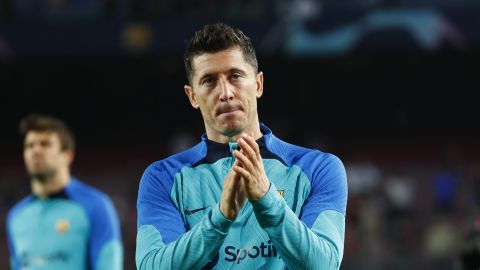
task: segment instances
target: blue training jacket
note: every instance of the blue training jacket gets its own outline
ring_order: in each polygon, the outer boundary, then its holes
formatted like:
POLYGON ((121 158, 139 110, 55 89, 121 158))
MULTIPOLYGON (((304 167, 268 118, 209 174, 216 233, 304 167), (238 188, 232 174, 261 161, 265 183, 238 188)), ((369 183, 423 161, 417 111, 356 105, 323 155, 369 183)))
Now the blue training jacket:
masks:
POLYGON ((188 150, 151 164, 144 173, 140 183, 137 206, 138 210, 138 223, 136 260, 138 270, 168 269, 339 269, 343 254, 347 192, 347 184, 344 166, 334 155, 289 144, 275 137, 265 125, 261 124, 262 137, 257 142, 260 148, 266 174, 272 185, 264 197, 251 203, 247 200, 234 222, 225 218, 219 208, 224 178, 230 170, 234 160, 231 152, 238 147, 236 143, 221 144, 208 140, 204 134, 201 142, 188 150))
POLYGON ((11 268, 15 270, 19 269, 32 270, 56 270, 60 269, 77 270, 93 269, 98 270, 123 270, 123 250, 122 246, 119 221, 113 205, 107 195, 83 183, 73 177, 68 186, 60 192, 51 195, 45 199, 30 195, 18 203, 10 210, 7 220, 7 235, 11 258, 11 268))

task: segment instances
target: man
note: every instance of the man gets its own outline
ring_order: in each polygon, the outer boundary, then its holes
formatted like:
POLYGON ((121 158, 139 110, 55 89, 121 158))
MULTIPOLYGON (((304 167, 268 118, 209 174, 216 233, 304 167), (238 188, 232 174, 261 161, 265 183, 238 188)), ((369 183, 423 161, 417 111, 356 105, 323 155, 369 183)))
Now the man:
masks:
POLYGON ((72 133, 62 121, 51 117, 31 115, 21 121, 20 132, 24 139, 24 159, 27 171, 31 179, 32 194, 18 203, 10 210, 7 220, 7 233, 9 246, 11 254, 11 269, 59 269, 78 270, 91 269, 105 269, 114 270, 123 268, 123 251, 121 240, 119 222, 111 200, 103 193, 81 182, 70 174, 70 168, 74 155, 74 139, 72 133))
POLYGON ((259 72, 255 52, 250 40, 239 30, 223 24, 214 24, 197 31, 187 45, 185 55, 185 66, 189 83, 184 88, 192 106, 201 111, 206 131, 200 143, 185 151, 154 163, 147 168, 141 180, 138 197, 138 222, 136 264, 139 269, 339 269, 343 254, 345 217, 347 197, 346 173, 342 164, 334 155, 295 146, 282 141, 273 135, 270 129, 258 121, 257 100, 263 93, 263 73, 259 72))

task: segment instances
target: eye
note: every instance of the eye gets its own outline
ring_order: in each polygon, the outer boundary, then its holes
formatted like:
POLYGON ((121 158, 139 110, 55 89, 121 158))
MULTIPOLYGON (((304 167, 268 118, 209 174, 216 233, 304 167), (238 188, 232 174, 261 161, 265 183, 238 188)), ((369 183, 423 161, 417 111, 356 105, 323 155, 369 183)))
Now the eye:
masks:
POLYGON ((40 143, 42 147, 49 147, 51 145, 50 141, 44 140, 45 141, 41 141, 41 143, 40 143))
POLYGON ((201 81, 201 85, 208 86, 209 86, 213 85, 214 81, 214 79, 210 77, 208 77, 206 78, 201 81))
POLYGON ((230 76, 230 81, 235 82, 240 82, 240 80, 244 77, 241 73, 237 72, 233 73, 230 76))

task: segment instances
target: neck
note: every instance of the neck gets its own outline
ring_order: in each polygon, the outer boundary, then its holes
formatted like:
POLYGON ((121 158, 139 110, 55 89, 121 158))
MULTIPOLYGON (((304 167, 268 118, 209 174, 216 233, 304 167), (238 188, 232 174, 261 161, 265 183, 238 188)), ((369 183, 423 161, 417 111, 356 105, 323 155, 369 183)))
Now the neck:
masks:
POLYGON ((54 175, 48 179, 40 180, 35 178, 31 179, 31 184, 32 192, 37 196, 42 198, 46 198, 50 194, 58 192, 66 187, 70 182, 70 173, 68 168, 66 169, 60 170, 54 175))
POLYGON ((254 139, 256 140, 262 137, 263 135, 260 129, 259 121, 257 120, 252 125, 237 133, 231 135, 227 135, 219 133, 213 130, 208 128, 206 129, 207 137, 211 140, 219 143, 236 142, 240 137, 243 133, 248 133, 253 134, 254 139))

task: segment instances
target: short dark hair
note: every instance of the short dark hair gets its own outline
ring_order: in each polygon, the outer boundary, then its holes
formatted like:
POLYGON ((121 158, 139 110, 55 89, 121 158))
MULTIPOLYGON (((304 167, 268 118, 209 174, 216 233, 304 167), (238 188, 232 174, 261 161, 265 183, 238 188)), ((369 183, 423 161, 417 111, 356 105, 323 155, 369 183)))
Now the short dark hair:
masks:
POLYGON ((252 65, 257 73, 258 69, 258 64, 255 51, 250 38, 244 34, 241 30, 235 27, 227 25, 223 23, 205 25, 202 29, 198 30, 187 43, 184 55, 184 62, 187 78, 191 85, 193 76, 193 58, 204 53, 215 53, 227 49, 237 47, 241 49, 246 62, 252 65))
POLYGON ((32 114, 27 116, 20 121, 19 130, 23 140, 29 131, 34 131, 41 132, 46 131, 56 133, 58 134, 61 144, 62 150, 74 150, 75 146, 75 139, 73 134, 67 125, 60 119, 49 116, 40 115, 36 114, 32 114))

